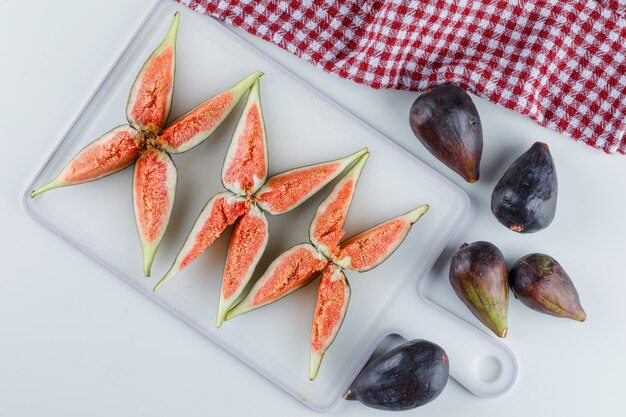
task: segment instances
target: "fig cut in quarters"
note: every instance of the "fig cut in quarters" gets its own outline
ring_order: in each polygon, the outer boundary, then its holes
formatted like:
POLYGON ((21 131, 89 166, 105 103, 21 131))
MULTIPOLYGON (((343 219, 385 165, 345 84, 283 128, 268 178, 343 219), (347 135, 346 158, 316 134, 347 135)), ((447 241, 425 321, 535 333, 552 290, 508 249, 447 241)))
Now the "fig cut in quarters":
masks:
POLYGON ((133 201, 142 248, 145 274, 149 275, 152 261, 166 228, 172 209, 176 180, 176 171, 167 153, 179 153, 190 149, 208 138, 233 109, 249 88, 263 74, 258 71, 247 76, 234 86, 216 95, 166 127, 167 118, 170 112, 174 83, 176 56, 176 43, 180 14, 176 13, 165 38, 148 58, 140 70, 131 88, 127 105, 126 114, 130 125, 119 126, 88 145, 71 160, 52 181, 32 192, 31 197, 55 188, 92 181, 124 169, 137 161, 133 183, 133 201))
POLYGON ((411 227, 428 209, 429 205, 422 205, 403 215, 380 224, 340 243, 345 233, 343 227, 354 192, 354 188, 369 154, 365 152, 354 165, 335 186, 329 195, 318 207, 309 230, 309 236, 312 243, 303 243, 293 247, 275 259, 241 302, 227 313, 226 320, 274 302, 308 284, 322 271, 311 336, 310 380, 315 379, 324 354, 335 338, 345 315, 350 295, 349 284, 342 270, 346 268, 358 271, 366 271, 380 264, 392 254, 405 239, 411 227))

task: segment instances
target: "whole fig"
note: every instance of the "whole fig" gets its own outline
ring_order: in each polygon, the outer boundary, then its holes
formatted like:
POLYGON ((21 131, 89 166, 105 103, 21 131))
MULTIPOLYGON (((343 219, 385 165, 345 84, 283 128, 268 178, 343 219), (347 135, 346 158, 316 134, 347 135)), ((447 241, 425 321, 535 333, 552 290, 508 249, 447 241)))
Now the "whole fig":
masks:
POLYGON ((442 392, 447 383, 449 372, 449 363, 448 358, 444 350, 436 344, 423 340, 413 340, 405 343, 375 359, 364 368, 352 384, 345 397, 349 400, 357 400, 372 408, 395 411, 405 410, 415 408, 431 402, 442 392))
POLYGON ((479 177, 479 168, 483 145, 483 138, 480 118, 477 110, 471 98, 462 88, 452 85, 439 85, 430 89, 415 100, 410 111, 410 124, 413 132, 430 153, 470 183, 476 182, 479 177))
POLYGON ((515 232, 524 233, 532 233, 546 228, 554 218, 556 209, 558 186, 555 166, 547 144, 536 142, 532 147, 513 162, 494 188, 491 199, 491 210, 499 222, 515 232))
POLYGON ((508 284, 507 267, 502 253, 495 245, 484 241, 480 241, 470 244, 463 244, 453 256, 450 264, 449 277, 450 282, 456 294, 476 317, 499 337, 505 337, 508 329, 507 325, 508 305, 508 284))
POLYGON ((509 274, 509 282, 514 294, 522 303, 535 310, 558 317, 570 318, 581 322, 586 319, 586 314, 581 305, 578 293, 569 276, 558 262, 549 255, 535 253, 524 256, 515 263, 509 274))

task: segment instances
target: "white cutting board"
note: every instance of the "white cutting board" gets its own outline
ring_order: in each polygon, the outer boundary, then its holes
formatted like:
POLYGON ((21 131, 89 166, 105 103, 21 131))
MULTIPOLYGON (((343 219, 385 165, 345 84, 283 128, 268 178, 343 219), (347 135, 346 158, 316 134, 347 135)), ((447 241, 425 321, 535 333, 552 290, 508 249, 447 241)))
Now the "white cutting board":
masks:
MULTIPOLYGON (((334 407, 380 340, 387 334, 398 333, 408 339, 423 338, 438 343, 449 353, 451 375, 478 396, 491 397, 505 393, 514 383, 518 372, 515 358, 505 344, 480 331, 423 298, 418 291, 419 281, 430 269, 468 209, 469 200, 463 191, 264 55, 216 21, 167 0, 158 2, 24 195, 25 208, 37 220, 253 368, 314 410, 326 411, 334 407), (140 246, 132 213, 130 169, 93 183, 53 190, 31 201, 29 191, 54 177, 67 161, 86 144, 115 126, 125 123, 125 106, 130 86, 145 59, 161 41, 176 10, 182 11, 177 50, 177 63, 173 108, 170 121, 257 69, 266 72, 260 84, 269 145, 270 175, 294 167, 345 156, 367 145, 372 153, 358 184, 346 224, 348 236, 426 202, 432 209, 415 225, 403 245, 384 264, 367 273, 346 272, 353 296, 341 332, 327 353, 315 382, 308 381, 309 338, 318 281, 278 302, 225 323, 221 330, 213 327, 229 231, 198 260, 172 278, 155 296, 150 291, 158 279, 166 272, 201 208, 210 196, 223 190, 219 179, 222 163, 241 105, 207 142, 184 154, 172 157, 180 173, 172 220, 152 268, 153 278, 143 278, 140 246)), ((270 243, 254 277, 259 277, 272 259, 294 244, 307 240, 308 226, 318 203, 331 191, 329 186, 293 212, 270 219, 270 243)))

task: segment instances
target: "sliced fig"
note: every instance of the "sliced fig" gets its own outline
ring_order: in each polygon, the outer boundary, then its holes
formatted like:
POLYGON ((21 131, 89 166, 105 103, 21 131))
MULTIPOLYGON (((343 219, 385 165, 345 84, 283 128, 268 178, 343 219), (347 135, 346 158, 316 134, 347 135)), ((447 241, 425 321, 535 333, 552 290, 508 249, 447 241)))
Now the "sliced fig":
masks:
POLYGON ((412 226, 429 209, 429 205, 423 205, 403 215, 378 225, 370 229, 360 233, 342 243, 340 247, 337 263, 343 267, 361 272, 370 270, 377 266, 389 257, 399 246, 403 242, 412 226))
POLYGON ((391 411, 399 411, 411 409, 427 404, 439 396, 447 384, 449 373, 449 361, 446 353, 440 346, 425 340, 413 340, 405 343, 371 361, 364 368, 352 384, 345 396, 346 400, 356 400, 369 407, 391 411))
POLYGON ((182 153, 196 146, 208 138, 236 106, 250 86, 264 73, 257 71, 244 78, 235 85, 202 103, 186 114, 169 124, 163 131, 159 139, 161 148, 171 153, 182 153))
POLYGON ((132 85, 127 105, 127 118, 130 124, 140 130, 158 134, 166 123, 170 111, 174 85, 175 63, 176 43, 180 14, 176 12, 167 34, 162 42, 154 51, 145 62, 132 85))
POLYGON ((305 243, 294 246, 282 254, 272 262, 268 268, 255 284, 249 293, 242 301, 229 311, 226 317, 227 320, 278 300, 296 290, 303 287, 311 282, 327 264, 328 260, 315 249, 311 244, 305 243))
POLYGON ((220 327, 223 322, 227 312, 240 295, 251 278, 258 263, 267 245, 269 234, 269 228, 267 220, 262 211, 252 205, 246 214, 240 217, 235 224, 231 237, 223 275, 216 327, 220 327))
POLYGON ((344 319, 347 309, 350 297, 350 287, 342 270, 338 266, 330 265, 324 269, 318 290, 317 301, 314 314, 311 336, 311 349, 309 377, 311 381, 316 378, 323 357, 326 351, 334 340, 344 319))
POLYGON ((173 207, 177 178, 177 172, 174 164, 169 155, 162 151, 153 148, 144 151, 135 164, 133 183, 133 202, 135 217, 142 247, 144 270, 144 275, 149 277, 152 263, 156 252, 167 227, 173 207))
POLYGON ((509 274, 509 283, 514 294, 525 305, 537 311, 557 317, 564 317, 579 321, 585 321, 587 315, 581 305, 578 293, 570 277, 558 262, 549 255, 535 253, 524 256, 515 263, 509 274))
POLYGON ((245 199, 234 195, 229 192, 222 192, 211 198, 200 213, 186 240, 169 270, 166 274, 156 285, 153 291, 158 290, 169 278, 189 264, 205 251, 208 247, 214 243, 227 227, 231 225, 241 216, 246 213, 248 204, 245 199))
POLYGON ((244 196, 251 196, 264 184, 267 178, 268 164, 266 136, 260 100, 259 83, 258 78, 252 86, 248 94, 248 98, 241 117, 233 135, 225 160, 222 173, 222 181, 225 188, 236 194, 244 196))
POLYGON ((481 241, 470 244, 463 244, 453 256, 450 264, 449 279, 452 287, 459 298, 477 318, 499 337, 505 337, 507 333, 508 297, 508 273, 503 254, 496 246, 488 242, 481 241))
POLYGON ((555 216, 558 190, 558 186, 555 166, 547 144, 536 141, 531 148, 515 160, 496 185, 493 191, 491 199, 491 210, 499 222, 513 231, 520 233, 532 233, 543 229, 550 225, 555 216))
POLYGON ((428 151, 447 166, 463 177, 466 181, 472 183, 477 181, 479 177, 479 167, 483 145, 483 136, 480 118, 477 110, 470 96, 460 87, 452 85, 437 85, 417 98, 410 109, 410 124, 414 133, 428 151))
POLYGON ((309 232, 309 236, 312 243, 321 253, 330 258, 338 251, 338 245, 345 233, 343 226, 353 195, 355 187, 361 172, 370 154, 366 152, 335 186, 330 194, 318 207, 311 224, 309 232))
POLYGON ((140 135, 135 129, 128 125, 124 125, 115 128, 94 141, 81 150, 63 169, 54 180, 35 190, 31 193, 32 197, 55 188, 78 184, 96 180, 119 171, 131 165, 140 155, 139 141, 140 135))
POLYGON ((269 213, 275 215, 287 212, 297 207, 342 173, 352 163, 368 153, 367 147, 353 154, 340 159, 294 169, 277 174, 270 178, 267 182, 256 194, 255 198, 260 208, 269 213))

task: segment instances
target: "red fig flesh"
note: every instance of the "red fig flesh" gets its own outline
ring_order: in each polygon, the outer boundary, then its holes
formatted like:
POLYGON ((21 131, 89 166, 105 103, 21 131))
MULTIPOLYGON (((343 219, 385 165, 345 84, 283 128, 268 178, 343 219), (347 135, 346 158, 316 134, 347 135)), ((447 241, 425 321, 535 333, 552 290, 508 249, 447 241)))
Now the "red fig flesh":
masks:
POLYGON ((236 194, 248 196, 252 195, 266 182, 268 169, 266 136, 262 113, 259 90, 259 80, 252 85, 242 116, 233 136, 229 149, 226 156, 222 173, 222 180, 224 187, 236 194))
POLYGON ((244 300, 228 312, 226 320, 273 302, 310 283, 328 263, 327 259, 316 250, 311 244, 304 243, 295 246, 284 253, 274 260, 263 275, 257 281, 244 300))
POLYGON ((316 378, 323 356, 336 337, 343 321, 346 313, 350 297, 350 288, 345 276, 340 268, 333 265, 328 267, 324 270, 319 286, 311 334, 311 349, 309 379, 313 380, 316 378))
POLYGON ((337 252, 339 242, 345 234, 343 227, 354 191, 357 182, 365 163, 369 156, 369 152, 361 157, 358 161, 345 175, 334 188, 330 195, 320 204, 315 214, 309 230, 309 236, 311 241, 316 248, 327 257, 330 257, 337 252))
POLYGON ((127 105, 127 118, 131 125, 140 130, 158 133, 165 124, 170 112, 173 92, 175 68, 175 56, 176 44, 179 22, 179 13, 176 13, 165 38, 145 62, 138 74, 131 89, 127 105))
POLYGON ((294 169, 273 176, 267 182, 256 194, 256 201, 260 208, 271 214, 282 214, 295 208, 333 180, 355 161, 368 152, 366 148, 340 159, 294 169))
POLYGON ((156 252, 164 234, 171 215, 177 179, 177 172, 174 164, 167 153, 154 149, 149 149, 136 161, 133 182, 133 198, 135 217, 141 241, 144 264, 144 276, 150 276, 150 269, 156 252))
POLYGON ((229 89, 202 103, 192 110, 171 123, 164 129, 160 138, 160 146, 165 150, 171 153, 181 153, 191 149, 206 140, 225 119, 236 106, 245 93, 250 87, 263 73, 258 71, 249 75, 229 89))
POLYGON ((139 139, 139 132, 127 125, 123 125, 112 130, 85 147, 71 160, 54 180, 32 192, 31 197, 52 189, 96 180, 119 171, 131 165, 140 156, 139 139))
POLYGON ((154 291, 158 290, 171 276, 188 265, 200 255, 211 245, 216 241, 226 228, 234 223, 242 215, 247 211, 247 204, 244 198, 236 196, 229 192, 224 192, 216 195, 209 200, 199 215, 196 221, 170 269, 162 279, 155 286, 154 291))
POLYGON ((396 250, 406 237, 411 227, 428 209, 429 205, 423 205, 408 213, 383 223, 359 234, 347 240, 340 245, 340 250, 337 263, 347 268, 361 272, 369 270, 377 266, 385 260, 396 250))
POLYGON ((251 206, 248 212, 239 218, 235 224, 231 237, 222 280, 221 293, 216 326, 220 327, 228 311, 239 296, 249 281, 267 245, 269 232, 268 222, 263 212, 254 206, 251 206))

